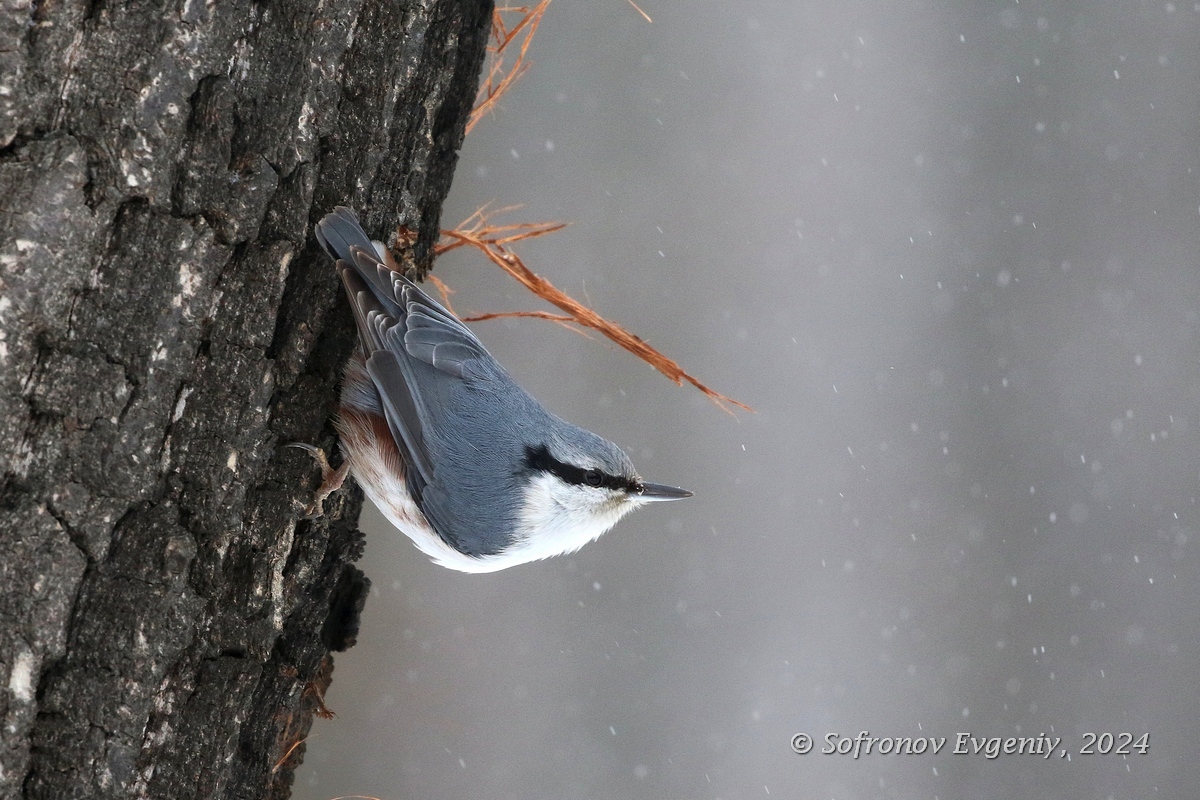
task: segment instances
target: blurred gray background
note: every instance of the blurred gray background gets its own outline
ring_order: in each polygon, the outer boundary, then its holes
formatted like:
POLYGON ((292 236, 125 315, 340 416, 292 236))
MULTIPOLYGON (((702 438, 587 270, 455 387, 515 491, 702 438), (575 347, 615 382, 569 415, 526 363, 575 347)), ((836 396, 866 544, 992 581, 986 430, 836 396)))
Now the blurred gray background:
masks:
MULTIPOLYGON (((570 220, 568 230, 518 248, 533 269, 653 343, 716 389, 751 404, 758 413, 728 416, 691 388, 677 388, 623 351, 538 320, 492 321, 474 326, 496 356, 549 408, 624 445, 648 479, 693 488, 695 499, 642 509, 576 555, 477 577, 437 568, 369 510, 365 569, 374 582, 358 646, 339 656, 328 702, 338 718, 315 725, 295 794, 305 800, 360 794, 382 798, 1193 798, 1200 783, 1200 613, 1197 487, 1200 480, 1200 229, 1200 5, 1187 2, 641 2, 650 25, 624 0, 552 3, 531 50, 531 71, 467 140, 443 223, 453 225, 483 203, 525 205, 510 221, 570 220), (875 736, 949 736, 938 756, 821 756, 825 735, 865 731, 875 736), (1070 757, 950 755, 956 733, 1061 737, 1070 757), (1080 755, 1085 733, 1149 733, 1149 753, 1080 755), (794 755, 788 741, 802 731, 818 739, 813 753, 794 755)), ((438 262, 458 312, 546 308, 479 256, 464 253, 438 262)))

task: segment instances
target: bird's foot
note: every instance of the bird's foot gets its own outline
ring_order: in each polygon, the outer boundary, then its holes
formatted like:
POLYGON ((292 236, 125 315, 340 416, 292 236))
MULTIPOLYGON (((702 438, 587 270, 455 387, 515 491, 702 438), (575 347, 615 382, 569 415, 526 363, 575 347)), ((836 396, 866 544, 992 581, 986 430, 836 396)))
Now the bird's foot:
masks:
POLYGON ((311 503, 305 509, 305 519, 314 519, 323 516, 323 503, 331 494, 341 488, 349 471, 349 460, 344 460, 341 466, 335 470, 330 465, 326 454, 323 450, 312 445, 301 443, 291 443, 286 446, 307 451, 320 466, 322 477, 322 483, 316 492, 311 503))

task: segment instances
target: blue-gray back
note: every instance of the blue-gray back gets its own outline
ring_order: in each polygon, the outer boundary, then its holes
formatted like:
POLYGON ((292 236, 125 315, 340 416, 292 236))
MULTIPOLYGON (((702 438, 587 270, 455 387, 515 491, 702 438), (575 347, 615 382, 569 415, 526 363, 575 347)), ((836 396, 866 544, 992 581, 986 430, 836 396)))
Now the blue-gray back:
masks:
POLYGON ((599 439, 548 413, 537 401, 516 385, 469 329, 409 280, 385 266, 352 212, 341 206, 317 224, 317 239, 335 260, 355 315, 369 374, 380 397, 384 415, 407 465, 406 480, 411 495, 439 535, 462 553, 485 555, 500 552, 511 543, 529 470, 526 464, 526 445, 577 433, 599 439))

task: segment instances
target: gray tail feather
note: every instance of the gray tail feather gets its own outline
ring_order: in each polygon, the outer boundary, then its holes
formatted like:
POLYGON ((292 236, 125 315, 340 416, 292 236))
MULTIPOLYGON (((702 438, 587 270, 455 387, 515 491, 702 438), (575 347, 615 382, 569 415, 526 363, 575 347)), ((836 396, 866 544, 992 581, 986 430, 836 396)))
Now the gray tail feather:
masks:
MULTIPOLYGON (((338 206, 315 225, 315 235, 320 245, 335 262, 343 262, 350 271, 358 276, 361 281, 347 281, 347 273, 342 274, 348 295, 353 305, 358 303, 356 283, 361 288, 369 287, 371 292, 382 305, 381 310, 399 319, 403 314, 393 283, 398 276, 383 264, 374 244, 365 233, 353 211, 345 206, 338 206)), ((366 309, 361 309, 365 318, 359 322, 365 322, 366 309)))
POLYGON ((315 233, 318 242, 329 255, 336 260, 340 259, 354 264, 354 259, 350 251, 350 247, 358 247, 373 255, 375 254, 375 247, 361 226, 357 217, 350 208, 339 206, 317 223, 315 233))
POLYGON ((384 347, 380 332, 370 320, 372 312, 378 312, 401 324, 406 317, 406 312, 396 289, 395 281, 407 282, 402 276, 394 272, 382 263, 374 245, 362 228, 354 212, 347 207, 338 206, 315 226, 315 235, 322 248, 334 259, 348 299, 354 313, 361 341, 368 355, 384 347))

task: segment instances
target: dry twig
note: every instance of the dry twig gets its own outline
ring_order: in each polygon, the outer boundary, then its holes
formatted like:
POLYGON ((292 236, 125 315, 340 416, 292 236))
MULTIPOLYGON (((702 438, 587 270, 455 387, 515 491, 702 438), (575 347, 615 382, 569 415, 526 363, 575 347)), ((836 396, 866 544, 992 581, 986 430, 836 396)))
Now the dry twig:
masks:
POLYGON ((492 42, 488 48, 490 62, 487 75, 478 93, 475 106, 468 119, 465 132, 469 134, 480 119, 495 107, 500 97, 512 87, 524 74, 528 68, 526 57, 527 52, 550 0, 542 0, 536 6, 498 7, 493 11, 492 42), (506 67, 507 51, 519 36, 523 36, 515 60, 510 67, 506 67), (505 15, 520 14, 515 24, 510 28, 505 23, 505 15))
POLYGON ((634 2, 634 0, 627 0, 632 7, 649 23, 652 23, 653 21, 649 15, 634 2))
MULTIPOLYGON (((535 294, 565 312, 567 316, 555 319, 561 323, 569 322, 598 331, 620 346, 648 363, 679 386, 686 380, 728 412, 727 403, 748 410, 753 410, 747 405, 714 391, 686 372, 675 362, 634 334, 606 319, 553 286, 549 281, 530 270, 519 257, 508 248, 512 243, 545 235, 564 228, 566 223, 524 223, 505 225, 493 225, 488 222, 492 215, 483 206, 453 230, 443 230, 443 240, 434 250, 438 255, 463 246, 473 247, 535 294)), ((507 316, 533 316, 545 318, 560 317, 540 312, 516 312, 485 315, 488 319, 507 316)))
POLYGON ((324 701, 324 689, 318 682, 310 682, 303 691, 302 697, 311 697, 315 706, 314 713, 319 718, 328 720, 336 718, 337 714, 327 707, 324 701))
POLYGON ((288 712, 284 728, 280 732, 280 743, 291 742, 271 770, 271 774, 276 774, 289 761, 296 749, 306 742, 308 737, 299 735, 301 727, 297 718, 288 712))
POLYGON ((453 314, 461 317, 453 308, 450 301, 450 297, 454 292, 450 287, 437 277, 430 273, 426 275, 425 279, 434 284, 441 296, 442 300, 442 305, 453 314))
MULTIPOLYGON (((566 316, 537 311, 494 313, 465 317, 466 322, 509 317, 533 317, 553 321, 584 335, 575 325, 596 330, 649 364, 680 386, 686 380, 728 412, 727 403, 750 411, 749 406, 710 389, 645 341, 575 300, 529 269, 509 247, 512 243, 546 235, 562 229, 567 223, 521 223, 505 225, 491 225, 489 219, 516 207, 506 207, 490 213, 484 205, 453 230, 443 230, 443 240, 435 249, 436 256, 463 246, 473 246, 535 294, 564 311, 566 316)), ((489 68, 466 127, 468 134, 482 117, 495 107, 499 99, 527 70, 526 54, 550 0, 542 0, 536 6, 497 7, 493 16, 489 68), (522 36, 515 61, 506 69, 506 51, 522 36), (511 28, 505 22, 505 15, 520 14, 511 28)), ((429 276, 442 295, 446 308, 454 313, 449 301, 450 291, 440 279, 429 276)), ((632 0, 627 0, 649 23, 653 20, 632 0)))

